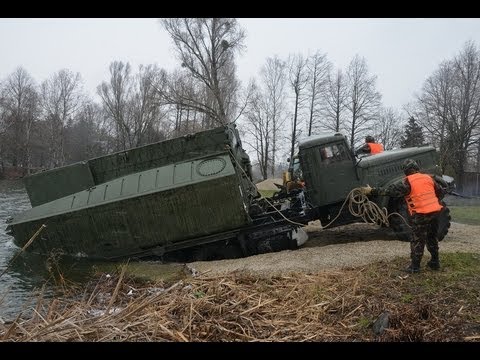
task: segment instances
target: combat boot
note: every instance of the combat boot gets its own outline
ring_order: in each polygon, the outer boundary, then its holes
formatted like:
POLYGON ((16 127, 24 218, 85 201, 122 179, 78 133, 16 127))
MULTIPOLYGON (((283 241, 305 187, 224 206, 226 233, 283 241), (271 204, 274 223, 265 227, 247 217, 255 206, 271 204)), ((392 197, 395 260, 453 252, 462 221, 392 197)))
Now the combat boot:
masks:
POLYGON ((432 254, 432 256, 431 260, 427 262, 427 265, 430 269, 435 270, 439 270, 440 268, 440 264, 438 255, 438 251, 437 253, 432 254))
POLYGON ((408 273, 419 273, 420 271, 420 261, 416 260, 412 260, 411 264, 404 270, 408 273))

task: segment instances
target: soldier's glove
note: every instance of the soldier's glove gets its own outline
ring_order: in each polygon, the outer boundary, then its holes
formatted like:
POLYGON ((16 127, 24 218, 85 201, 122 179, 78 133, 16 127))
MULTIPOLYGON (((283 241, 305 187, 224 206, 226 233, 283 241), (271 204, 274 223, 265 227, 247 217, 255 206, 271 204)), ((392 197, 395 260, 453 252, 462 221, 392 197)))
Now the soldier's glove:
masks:
POLYGON ((363 195, 367 196, 371 194, 372 192, 372 186, 371 188, 368 184, 366 187, 361 187, 360 190, 363 195))

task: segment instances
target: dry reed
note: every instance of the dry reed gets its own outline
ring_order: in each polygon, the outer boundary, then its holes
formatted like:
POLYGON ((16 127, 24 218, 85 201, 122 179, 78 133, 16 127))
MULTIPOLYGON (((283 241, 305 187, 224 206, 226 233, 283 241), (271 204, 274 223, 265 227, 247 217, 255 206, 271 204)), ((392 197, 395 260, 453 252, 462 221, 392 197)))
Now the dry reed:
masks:
POLYGON ((261 278, 245 273, 235 273, 225 276, 210 276, 204 274, 194 278, 190 277, 168 284, 164 282, 153 283, 141 282, 125 275, 124 270, 113 276, 101 275, 81 289, 77 288, 60 298, 39 301, 32 316, 27 319, 17 318, 0 326, 0 340, 5 341, 170 341, 178 342, 229 341, 402 341, 479 341, 478 330, 471 326, 471 314, 478 313, 480 306, 462 305, 455 293, 456 289, 447 286, 437 294, 409 299, 406 295, 411 290, 406 283, 413 280, 388 270, 383 271, 382 264, 376 266, 317 273, 261 278), (385 311, 390 312, 389 325, 379 336, 372 331, 373 322, 385 311))

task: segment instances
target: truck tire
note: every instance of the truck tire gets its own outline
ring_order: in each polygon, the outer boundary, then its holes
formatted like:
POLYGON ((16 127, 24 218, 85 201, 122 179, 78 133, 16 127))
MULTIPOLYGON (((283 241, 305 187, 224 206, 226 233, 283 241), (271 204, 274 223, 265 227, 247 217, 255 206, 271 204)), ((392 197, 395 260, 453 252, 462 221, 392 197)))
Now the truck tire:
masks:
POLYGON ((437 222, 437 235, 438 241, 442 241, 445 237, 447 234, 451 224, 451 217, 449 208, 447 206, 444 201, 440 201, 440 202, 443 206, 443 208, 440 213, 437 222))
MULTIPOLYGON (((447 234, 451 224, 451 218, 450 211, 446 204, 442 201, 439 202, 444 206, 438 217, 436 224, 436 232, 438 241, 442 241, 447 234)), ((406 224, 404 220, 397 215, 392 215, 389 219, 391 229, 397 234, 398 238, 402 241, 410 241, 411 236, 412 232, 410 227, 406 224)), ((389 207, 389 213, 396 212, 400 214, 407 221, 409 216, 407 206, 404 200, 400 199, 392 203, 389 207)))
POLYGON ((399 240, 404 241, 410 241, 412 233, 410 226, 408 224, 408 220, 409 216, 406 203, 404 199, 391 199, 388 210, 388 214, 397 213, 402 216, 401 217, 395 214, 389 217, 389 221, 390 227, 396 234, 399 240))

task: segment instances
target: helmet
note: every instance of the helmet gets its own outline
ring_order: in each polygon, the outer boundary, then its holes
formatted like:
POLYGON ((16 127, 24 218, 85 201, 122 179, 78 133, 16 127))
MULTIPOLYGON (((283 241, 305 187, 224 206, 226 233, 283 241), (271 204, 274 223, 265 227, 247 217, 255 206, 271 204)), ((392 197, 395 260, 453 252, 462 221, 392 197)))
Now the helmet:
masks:
POLYGON ((405 174, 408 175, 412 174, 419 171, 420 170, 418 165, 416 161, 412 159, 407 159, 403 162, 402 167, 402 168, 405 174))
POLYGON ((375 141, 373 136, 368 135, 367 137, 366 135, 365 142, 370 143, 374 143, 375 141))

